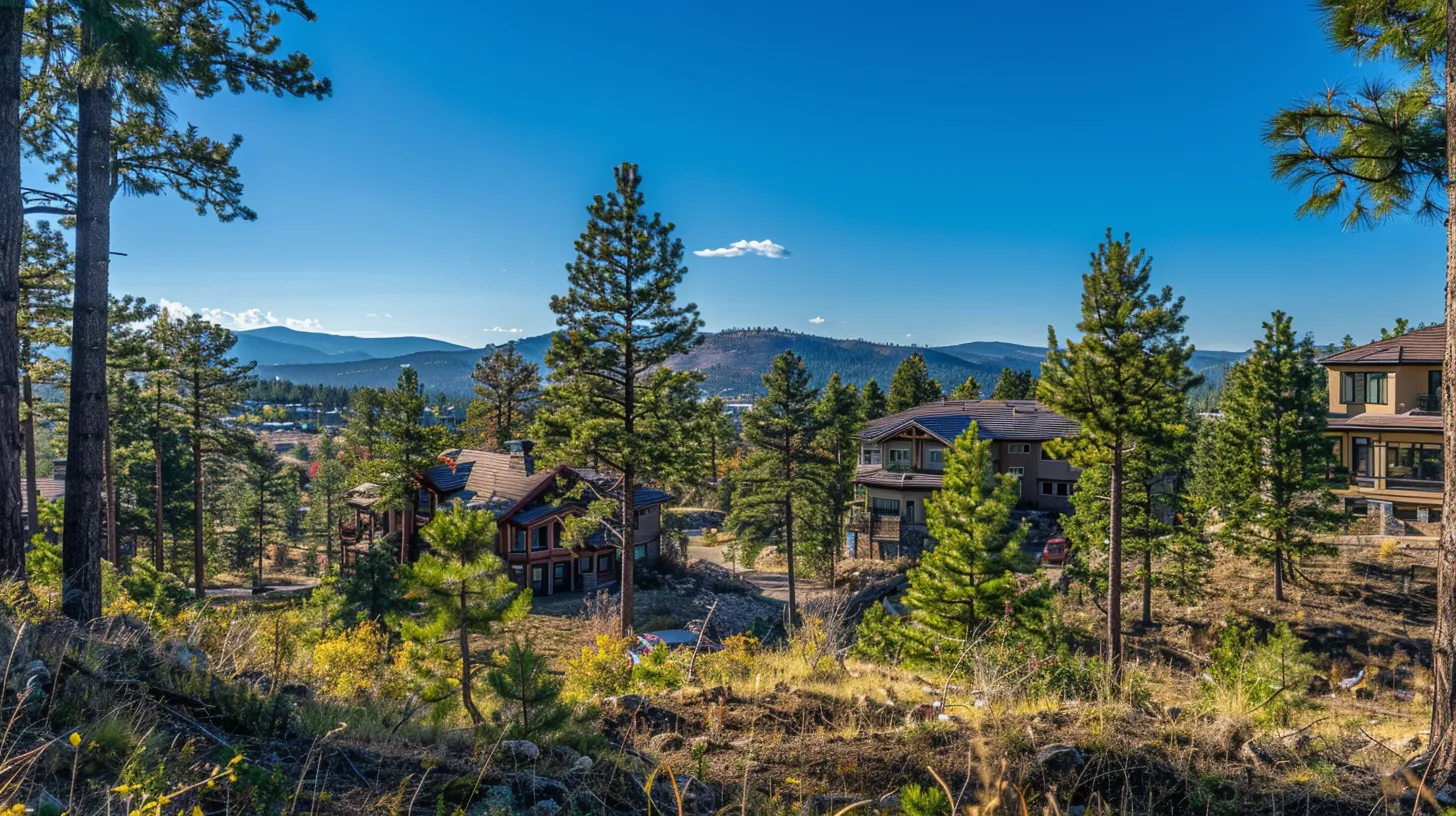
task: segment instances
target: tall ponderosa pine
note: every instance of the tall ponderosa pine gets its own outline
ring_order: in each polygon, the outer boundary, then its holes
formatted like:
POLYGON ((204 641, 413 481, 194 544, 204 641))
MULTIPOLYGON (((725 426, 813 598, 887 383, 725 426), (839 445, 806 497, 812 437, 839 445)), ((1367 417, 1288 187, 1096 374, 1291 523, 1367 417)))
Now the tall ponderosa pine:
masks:
POLYGON ((675 226, 657 214, 646 215, 638 166, 626 162, 614 170, 616 191, 593 197, 586 229, 575 243, 576 257, 568 266, 568 291, 549 302, 561 331, 555 334, 545 360, 552 371, 547 403, 570 420, 559 452, 585 463, 597 463, 621 476, 618 492, 620 528, 623 532, 621 567, 621 632, 625 636, 633 630, 633 526, 636 488, 673 457, 680 428, 665 415, 676 413, 671 404, 695 375, 667 370, 663 363, 699 344, 702 323, 695 304, 678 305, 676 291, 685 274, 683 242, 671 236, 675 226))
POLYGON ((1297 338, 1289 316, 1277 310, 1264 325, 1265 336, 1255 342, 1253 352, 1228 373, 1221 402, 1223 419, 1214 424, 1212 448, 1201 458, 1200 488, 1223 523, 1218 535, 1239 551, 1267 559, 1272 565, 1275 600, 1284 601, 1283 582, 1295 559, 1303 555, 1334 552, 1334 546, 1317 537, 1337 530, 1342 518, 1332 507, 1329 476, 1333 463, 1330 440, 1326 434, 1328 403, 1325 375, 1311 337, 1297 338))
POLYGON ((1003 367, 994 386, 991 398, 995 400, 1025 400, 1036 399, 1038 381, 1031 370, 1016 371, 1008 367, 1003 367))
POLYGON ((315 544, 323 546, 325 562, 331 569, 336 562, 334 546, 338 539, 339 525, 344 516, 346 492, 348 488, 346 467, 340 460, 333 435, 325 432, 321 436, 315 457, 316 469, 308 487, 309 508, 307 519, 315 544))
POLYGON ((1010 517, 1020 497, 1020 481, 1012 476, 995 474, 991 461, 991 441, 979 439, 977 423, 972 423, 945 452, 944 486, 926 502, 927 527, 936 544, 909 573, 905 602, 915 626, 924 630, 928 646, 936 646, 935 640, 970 641, 982 627, 1004 617, 1009 604, 1014 618, 1021 621, 1047 601, 1042 593, 1027 593, 1019 598, 1015 572, 1029 570, 1030 564, 1020 550, 1026 531, 1010 517))
POLYGON ((1116 241, 1110 231, 1091 258, 1091 271, 1083 275, 1082 318, 1076 326, 1082 336, 1060 348, 1054 328, 1049 327, 1049 358, 1043 366, 1038 395, 1050 408, 1080 423, 1080 431, 1072 442, 1074 463, 1105 461, 1109 469, 1108 664, 1114 680, 1122 680, 1122 582, 1123 496, 1126 454, 1142 440, 1156 437, 1172 406, 1181 406, 1188 390, 1199 384, 1186 365, 1194 349, 1184 334, 1183 298, 1175 298, 1169 286, 1155 294, 1150 287, 1151 261, 1143 250, 1133 251, 1129 236, 1116 241))
POLYGON ((864 386, 861 392, 861 407, 863 418, 867 421, 872 421, 888 415, 888 404, 886 395, 875 379, 871 378, 864 386))
POLYGON ((376 478, 380 483, 380 508, 400 512, 402 520, 400 550, 400 560, 405 563, 413 561, 418 552, 416 524, 418 494, 423 474, 437 463, 440 451, 444 449, 440 435, 424 425, 425 398, 419 383, 418 372, 411 366, 401 370, 395 389, 384 393, 379 421, 382 438, 378 445, 381 472, 376 478))
POLYGON ((944 394, 940 383, 930 375, 926 361, 919 352, 915 352, 900 363, 894 372, 887 402, 887 411, 892 414, 942 399, 944 394))
MULTIPOLYGON (((0 120, 0 277, 0 575, 23 577, 27 531, 22 515, 21 462, 26 445, 21 428, 21 392, 19 376, 23 361, 19 358, 21 295, 20 272, 25 223, 21 193, 21 124, 22 52, 25 6, 24 0, 0 0, 0 108, 5 114, 0 120)), ((28 499, 32 512, 38 515, 34 494, 28 499)))
POLYGON ((506 441, 520 438, 525 428, 529 425, 541 388, 541 373, 538 365, 525 359, 512 342, 483 357, 476 365, 472 375, 476 397, 467 408, 469 425, 480 432, 483 440, 494 450, 504 450, 506 441))
MULTIPOLYGON (((25 225, 25 238, 20 267, 20 301, 18 334, 21 383, 21 430, 24 442, 25 491, 29 508, 38 504, 36 437, 37 421, 41 407, 35 400, 35 385, 61 386, 67 367, 66 362, 45 351, 68 347, 70 343, 70 297, 73 287, 73 259, 63 234, 43 221, 33 226, 25 225)), ((32 518, 27 539, 39 532, 38 518, 32 518)))
POLYGON ((215 456, 232 457, 245 450, 246 434, 230 427, 224 421, 251 381, 254 363, 241 364, 231 354, 237 339, 233 333, 194 314, 174 323, 171 329, 175 352, 171 374, 177 386, 180 412, 189 449, 193 480, 193 588, 198 599, 205 596, 206 563, 205 538, 206 479, 204 466, 207 458, 215 456))
POLYGON ((743 437, 753 450, 738 476, 737 492, 728 524, 742 537, 752 540, 774 535, 786 559, 788 572, 788 620, 791 627, 797 624, 796 567, 796 533, 806 532, 814 520, 811 513, 816 508, 822 512, 828 479, 826 457, 816 444, 824 423, 817 409, 819 396, 802 359, 789 349, 774 359, 770 370, 761 377, 766 393, 743 418, 743 437))
POLYGON ((977 400, 981 398, 982 389, 980 383, 974 375, 970 375, 963 383, 955 388, 950 395, 950 399, 957 400, 977 400))
POLYGON ((497 623, 518 619, 529 611, 531 596, 508 577, 495 549, 498 532, 493 513, 468 510, 457 502, 447 510, 441 510, 421 532, 431 547, 408 571, 409 596, 422 603, 424 614, 421 620, 406 622, 403 631, 408 639, 427 648, 444 643, 448 661, 456 665, 460 700, 476 726, 485 720, 474 699, 475 667, 470 640, 472 635, 487 635, 497 623))
MULTIPOLYGON (((1337 87, 1315 95, 1307 102, 1278 112, 1268 123, 1264 138, 1274 149, 1273 176, 1295 188, 1309 189, 1310 196, 1296 211, 1299 216, 1325 217, 1342 211, 1348 227, 1373 227, 1393 217, 1410 215, 1419 221, 1446 227, 1446 268, 1444 280, 1444 359, 1442 369, 1443 479, 1442 522, 1456 518, 1456 338, 1456 221, 1456 185, 1450 184, 1449 171, 1456 162, 1456 133, 1447 124, 1456 117, 1456 6, 1431 0, 1394 3, 1377 0, 1321 0, 1322 28, 1334 46, 1361 63, 1390 60, 1405 79, 1367 81, 1353 91, 1337 87)), ((1435 686, 1432 721, 1433 780, 1456 770, 1456 524, 1443 523, 1437 569, 1438 610, 1432 649, 1435 686)))
POLYGON ((280 10, 313 19, 303 0, 278 0, 266 11, 258 4, 175 3, 168 0, 137 0, 127 3, 37 0, 32 15, 45 21, 27 46, 38 71, 26 99, 24 139, 29 153, 52 169, 48 181, 72 187, 76 194, 49 196, 68 205, 46 211, 75 215, 77 279, 73 335, 71 405, 69 430, 63 608, 68 616, 85 620, 100 614, 99 555, 106 512, 101 490, 106 444, 106 346, 111 202, 117 194, 151 195, 169 191, 224 221, 255 216, 241 202, 242 187, 231 159, 242 138, 219 142, 199 135, 195 127, 173 128, 167 99, 175 94, 209 98, 224 87, 235 93, 250 89, 291 96, 326 96, 332 90, 327 80, 317 80, 305 55, 277 56, 280 10))
POLYGON ((826 538, 830 585, 834 585, 837 558, 844 531, 844 520, 848 507, 854 496, 854 477, 858 461, 858 448, 854 438, 864 425, 858 395, 853 385, 845 385, 836 371, 825 384, 816 409, 821 430, 819 443, 827 455, 829 478, 825 484, 825 497, 830 509, 832 521, 832 534, 826 538))
POLYGON ((252 565, 255 569, 254 586, 261 587, 264 583, 266 552, 270 544, 286 544, 286 532, 296 505, 297 491, 297 476, 293 468, 286 466, 278 455, 267 443, 259 442, 242 451, 243 474, 239 485, 239 522, 237 531, 240 554, 250 552, 252 565))

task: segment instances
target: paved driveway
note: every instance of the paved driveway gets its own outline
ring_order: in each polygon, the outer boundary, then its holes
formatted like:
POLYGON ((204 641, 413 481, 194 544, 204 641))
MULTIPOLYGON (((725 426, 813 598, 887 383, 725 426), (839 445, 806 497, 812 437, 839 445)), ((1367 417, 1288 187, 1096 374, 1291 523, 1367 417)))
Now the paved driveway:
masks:
MULTIPOLYGON (((739 569, 737 575, 761 589, 766 597, 786 603, 788 599, 788 578, 785 573, 781 573, 739 569)), ((701 559, 733 569, 724 560, 721 548, 701 546, 689 543, 688 552, 689 559, 701 559)), ((801 603, 811 594, 824 591, 827 587, 824 581, 799 575, 796 579, 796 593, 801 603)))

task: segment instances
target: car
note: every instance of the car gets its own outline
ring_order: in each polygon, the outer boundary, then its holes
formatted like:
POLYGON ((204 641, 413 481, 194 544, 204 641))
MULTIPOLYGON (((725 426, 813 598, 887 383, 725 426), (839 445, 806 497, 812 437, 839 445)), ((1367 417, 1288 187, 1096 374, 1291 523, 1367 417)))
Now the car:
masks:
POLYGON ((1069 544, 1066 538, 1056 537, 1048 540, 1038 559, 1040 564, 1062 566, 1066 564, 1069 552, 1069 544))
POLYGON ((638 665, 646 654, 656 649, 692 649, 697 648, 703 653, 720 651, 722 646, 705 637, 700 638, 699 634, 683 629, 674 629, 639 634, 635 645, 628 649, 627 654, 632 666, 638 665))

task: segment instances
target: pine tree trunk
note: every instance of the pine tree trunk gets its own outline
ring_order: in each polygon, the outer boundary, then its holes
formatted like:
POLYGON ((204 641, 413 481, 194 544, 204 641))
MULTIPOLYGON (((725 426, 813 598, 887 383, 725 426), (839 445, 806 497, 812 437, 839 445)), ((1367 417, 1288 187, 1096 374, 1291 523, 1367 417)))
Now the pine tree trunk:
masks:
POLYGON ((1107 613, 1108 665, 1112 682, 1119 685, 1122 678, 1122 554, 1123 450, 1122 440, 1119 436, 1115 441, 1110 476, 1111 480, 1109 502, 1110 522, 1109 526, 1108 605, 1107 613))
POLYGON ((1142 573, 1142 625, 1147 628, 1152 626, 1151 606, 1152 594, 1152 567, 1151 548, 1145 550, 1143 554, 1142 573))
POLYGON ((784 456, 785 460, 784 476, 785 484, 785 509, 784 513, 785 525, 784 537, 787 566, 788 589, 787 630, 791 635, 796 628, 798 621, 797 613, 793 515, 793 453, 792 431, 788 431, 785 436, 784 456))
POLYGON ((156 404, 156 420, 154 424, 154 437, 153 441, 154 455, 154 546, 153 551, 154 565, 159 572, 164 569, 164 503, 163 482, 164 476, 162 435, 160 418, 161 414, 161 392, 158 386, 156 404))
MULTIPOLYGON (((75 257, 70 393, 62 557, 62 610, 68 617, 82 622, 101 615, 100 551, 104 538, 105 507, 102 491, 102 475, 108 411, 106 367, 107 363, 111 180, 110 176, 112 89, 104 78, 98 85, 81 85, 77 90, 77 144, 75 257)), ((99 46, 95 32, 84 25, 80 41, 83 56, 94 56, 99 46)))
MULTIPOLYGON (((194 505, 193 563, 194 571, 194 593, 196 598, 201 599, 205 597, 205 576, 204 527, 204 506, 203 464, 201 443, 196 425, 194 424, 192 446, 193 469, 194 475, 194 489, 193 493, 194 505)), ((200 424, 200 409, 194 403, 194 421, 200 424)))
POLYGON ((105 438, 105 458, 104 462, 106 506, 106 557, 113 565, 117 565, 119 557, 117 536, 118 498, 114 469, 114 453, 112 436, 108 422, 105 438))
MULTIPOLYGON (((635 544, 635 531, 633 523, 635 519, 635 469, 629 464, 624 469, 623 477, 622 524, 620 611, 622 637, 630 637, 634 630, 633 610, 634 594, 635 544)), ((629 414, 628 428, 631 426, 629 414)))
POLYGON ((22 33, 25 9, 22 0, 5 0, 0 10, 0 108, 3 112, 3 144, 0 148, 0 275, 0 574, 23 577, 27 526, 21 512, 21 461, 25 444, 20 425, 19 339, 20 277, 24 217, 21 196, 20 103, 21 89, 22 33))
POLYGON ((1276 602, 1283 602, 1285 599, 1283 590, 1284 572, 1284 557, 1282 548, 1276 548, 1274 552, 1275 575, 1274 578, 1274 594, 1276 602))
MULTIPOLYGON (((29 525, 27 531, 27 540, 40 533, 41 529, 39 519, 38 509, 39 495, 37 478, 37 462, 35 436, 36 431, 34 398, 30 373, 26 372, 23 376, 22 382, 24 411, 24 424, 23 431, 25 442, 26 491, 27 505, 30 509, 29 525)), ((24 560, 22 559, 22 578, 23 576, 24 560)))
MULTIPOLYGON (((1437 572, 1437 616, 1433 641, 1433 668, 1435 687, 1431 729, 1434 752, 1432 759, 1433 779, 1437 788, 1456 767, 1456 221, 1456 180, 1448 174, 1446 182, 1448 200, 1446 278, 1444 297, 1445 339, 1442 380, 1443 472, 1442 523, 1437 572)), ((1447 123, 1456 123, 1456 4, 1448 0, 1446 6, 1445 106, 1447 123)), ((1447 167, 1456 167, 1456 133, 1449 124, 1446 130, 1447 167)))
POLYGON ((458 642, 461 658, 461 669, 460 682, 463 705, 469 714, 474 725, 479 725, 485 720, 474 702, 471 685, 472 665, 469 642, 469 633, 464 621, 468 607, 466 583, 462 580, 459 596, 462 621, 458 636, 458 642))

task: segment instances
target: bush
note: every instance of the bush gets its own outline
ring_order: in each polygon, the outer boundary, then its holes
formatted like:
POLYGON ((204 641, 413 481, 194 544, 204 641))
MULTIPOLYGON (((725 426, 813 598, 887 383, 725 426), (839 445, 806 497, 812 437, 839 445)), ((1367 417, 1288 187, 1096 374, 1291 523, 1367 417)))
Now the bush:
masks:
POLYGON ((700 667, 699 674, 706 682, 722 684, 745 679, 751 675, 755 660, 758 656, 760 643, 758 639, 747 635, 732 635, 722 642, 723 649, 716 653, 699 655, 698 663, 700 667))
POLYGON ((1218 646, 1212 651, 1210 665, 1203 682, 1204 703, 1208 709, 1236 717, 1252 716, 1260 722, 1284 724, 1292 712, 1308 704, 1305 693, 1315 674, 1312 655, 1304 651, 1302 640, 1294 635, 1287 624, 1280 623, 1262 643, 1252 628, 1230 625, 1220 631, 1218 646))
POLYGON ((569 699, 588 700, 625 693, 632 680, 632 668, 626 651, 632 643, 630 639, 613 637, 608 635, 598 635, 594 647, 585 647, 578 658, 567 661, 564 693, 569 699))
POLYGON ((377 699, 384 686, 379 680, 388 669, 389 647, 389 636, 376 622, 367 620, 334 636, 322 638, 314 648, 309 672, 320 693, 326 696, 342 700, 377 699))

